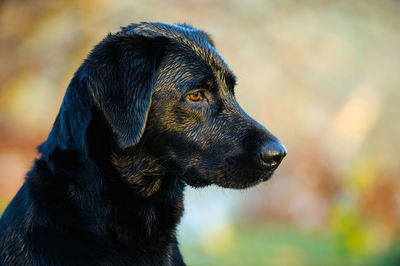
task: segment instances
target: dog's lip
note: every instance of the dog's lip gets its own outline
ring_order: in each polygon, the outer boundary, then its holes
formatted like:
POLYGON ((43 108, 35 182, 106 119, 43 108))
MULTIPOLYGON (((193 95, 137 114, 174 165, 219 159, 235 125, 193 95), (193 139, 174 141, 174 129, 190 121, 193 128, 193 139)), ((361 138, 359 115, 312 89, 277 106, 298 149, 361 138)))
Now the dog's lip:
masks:
POLYGON ((227 185, 223 184, 217 184, 217 185, 225 188, 236 189, 244 189, 256 186, 257 185, 270 179, 272 176, 274 172, 275 171, 267 171, 260 177, 259 178, 247 183, 239 183, 227 185))
POLYGON ((234 189, 244 189, 252 187, 260 183, 261 181, 258 179, 254 181, 249 183, 234 184, 226 185, 217 185, 225 188, 234 189))

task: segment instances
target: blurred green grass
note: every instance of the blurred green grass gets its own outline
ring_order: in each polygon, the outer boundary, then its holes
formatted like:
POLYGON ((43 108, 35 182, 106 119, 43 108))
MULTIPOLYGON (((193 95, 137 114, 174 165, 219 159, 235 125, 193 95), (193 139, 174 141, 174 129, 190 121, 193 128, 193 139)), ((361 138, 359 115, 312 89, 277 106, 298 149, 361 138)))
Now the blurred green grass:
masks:
MULTIPOLYGON (((400 257, 400 245, 395 246, 385 253, 379 254, 355 254, 345 248, 344 243, 333 233, 325 232, 307 232, 288 225, 288 226, 275 224, 266 226, 241 226, 234 229, 235 234, 228 248, 221 250, 212 250, 204 244, 195 244, 189 239, 181 239, 180 244, 181 250, 187 264, 190 265, 288 265, 292 266, 311 265, 361 265, 365 266, 382 265, 398 265, 400 257)), ((215 245, 211 241, 208 245, 215 245)))

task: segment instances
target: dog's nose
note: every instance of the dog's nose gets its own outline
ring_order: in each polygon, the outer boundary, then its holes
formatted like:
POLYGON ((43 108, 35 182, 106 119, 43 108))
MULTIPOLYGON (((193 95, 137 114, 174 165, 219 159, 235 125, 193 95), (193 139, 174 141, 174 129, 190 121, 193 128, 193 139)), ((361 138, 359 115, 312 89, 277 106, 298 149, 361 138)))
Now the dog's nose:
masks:
POLYGON ((271 141, 266 142, 262 148, 261 151, 260 155, 262 162, 272 170, 275 170, 279 165, 283 158, 286 156, 287 152, 285 146, 278 141, 272 140, 274 141, 269 140, 271 141))

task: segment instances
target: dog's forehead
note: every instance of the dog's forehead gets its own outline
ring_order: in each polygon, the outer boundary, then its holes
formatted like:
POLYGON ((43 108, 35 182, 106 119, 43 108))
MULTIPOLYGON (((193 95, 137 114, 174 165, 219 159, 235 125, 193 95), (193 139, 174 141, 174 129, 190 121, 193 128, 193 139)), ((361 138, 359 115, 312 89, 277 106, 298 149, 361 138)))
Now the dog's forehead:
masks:
POLYGON ((236 82, 236 78, 226 62, 216 50, 210 36, 205 32, 195 28, 187 24, 175 24, 153 23, 142 23, 138 24, 131 24, 130 26, 122 28, 123 31, 151 38, 158 37, 166 37, 173 43, 183 48, 187 51, 191 51, 193 53, 212 67, 218 79, 226 83, 228 88, 232 90, 236 82))

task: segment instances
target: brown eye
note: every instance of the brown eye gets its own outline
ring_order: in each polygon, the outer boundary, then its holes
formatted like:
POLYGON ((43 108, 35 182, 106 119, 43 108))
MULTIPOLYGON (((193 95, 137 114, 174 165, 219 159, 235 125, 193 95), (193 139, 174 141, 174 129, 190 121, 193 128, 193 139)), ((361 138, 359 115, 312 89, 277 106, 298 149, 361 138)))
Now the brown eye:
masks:
POLYGON ((202 93, 199 91, 194 92, 189 94, 189 98, 193 101, 198 101, 202 99, 202 93))

